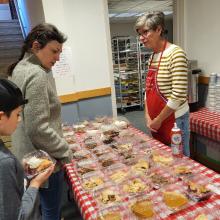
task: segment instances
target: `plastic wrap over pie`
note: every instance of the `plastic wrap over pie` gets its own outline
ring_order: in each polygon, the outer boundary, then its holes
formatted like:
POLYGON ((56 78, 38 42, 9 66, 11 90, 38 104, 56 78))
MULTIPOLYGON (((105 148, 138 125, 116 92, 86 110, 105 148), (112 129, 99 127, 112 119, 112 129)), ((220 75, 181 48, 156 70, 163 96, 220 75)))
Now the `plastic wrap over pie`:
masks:
POLYGON ((24 165, 24 169, 27 176, 29 178, 33 177, 51 166, 52 165, 56 163, 56 160, 50 157, 49 154, 44 151, 40 150, 38 150, 30 153, 24 156, 23 161, 24 165))

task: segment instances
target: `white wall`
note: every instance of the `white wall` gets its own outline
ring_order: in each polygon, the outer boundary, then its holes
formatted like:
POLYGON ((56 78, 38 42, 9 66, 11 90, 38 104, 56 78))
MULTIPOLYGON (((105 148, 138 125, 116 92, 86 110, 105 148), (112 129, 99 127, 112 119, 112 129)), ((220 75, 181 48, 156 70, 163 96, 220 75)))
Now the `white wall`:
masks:
POLYGON ((184 19, 184 25, 179 23, 180 26, 184 26, 184 33, 181 34, 184 35, 184 48, 186 52, 189 59, 194 59, 198 60, 198 67, 202 69, 204 74, 209 74, 212 72, 220 72, 220 64, 219 60, 220 48, 219 38, 220 34, 220 23, 219 25, 220 17, 220 1, 218 0, 184 0, 176 0, 177 4, 181 3, 181 11, 185 13, 182 14, 182 22, 184 19))
POLYGON ((112 74, 109 67, 112 65, 109 61, 108 38, 109 30, 106 30, 106 26, 105 22, 107 14, 105 7, 106 1, 100 0, 50 0, 42 0, 46 22, 50 22, 54 24, 69 37, 66 44, 72 48, 73 56, 73 63, 75 79, 75 90, 80 91, 112 86, 110 76, 112 74))

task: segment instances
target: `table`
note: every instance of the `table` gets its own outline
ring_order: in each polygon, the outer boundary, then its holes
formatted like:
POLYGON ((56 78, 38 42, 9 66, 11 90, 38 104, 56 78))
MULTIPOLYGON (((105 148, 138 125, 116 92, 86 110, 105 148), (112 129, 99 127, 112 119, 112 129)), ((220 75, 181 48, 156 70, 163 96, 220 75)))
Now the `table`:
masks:
POLYGON ((216 112, 211 112, 206 108, 201 108, 200 110, 196 112, 190 113, 190 128, 192 132, 196 133, 211 139, 215 141, 220 141, 220 114, 216 112))
POLYGON ((202 163, 206 166, 218 172, 220 172, 220 114, 216 112, 211 112, 206 108, 201 108, 200 110, 196 112, 190 113, 190 118, 191 140, 191 152, 192 158, 202 163))
MULTIPOLYGON (((66 172, 71 189, 72 187, 73 196, 79 207, 83 217, 86 220, 94 220, 97 212, 96 204, 91 195, 85 192, 83 189, 74 167, 74 162, 65 165, 66 172)), ((177 213, 162 219, 173 220, 173 219, 182 220, 191 220, 195 218, 198 213, 197 211, 201 210, 201 207, 207 214, 211 215, 214 209, 216 210, 220 210, 220 195, 216 194, 206 201, 197 203, 195 205, 181 211, 177 213)), ((193 162, 196 173, 200 173, 203 174, 212 181, 214 187, 213 190, 220 194, 220 175, 204 166, 196 162, 193 162)), ((133 132, 142 137, 147 139, 148 142, 156 148, 170 152, 171 150, 170 148, 158 141, 148 136, 142 132, 134 128, 131 128, 133 132)), ((186 161, 192 161, 190 158, 184 157, 186 161)))

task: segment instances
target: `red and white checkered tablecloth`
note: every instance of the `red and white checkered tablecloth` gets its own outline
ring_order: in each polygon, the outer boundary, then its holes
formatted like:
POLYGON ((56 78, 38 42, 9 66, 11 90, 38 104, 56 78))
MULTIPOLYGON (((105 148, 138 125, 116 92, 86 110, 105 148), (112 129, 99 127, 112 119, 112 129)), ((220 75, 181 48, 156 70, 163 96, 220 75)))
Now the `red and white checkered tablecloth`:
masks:
POLYGON ((214 112, 210 112, 207 108, 203 108, 196 112, 190 113, 190 127, 191 131, 204 136, 211 139, 216 141, 220 141, 220 113, 214 112))
MULTIPOLYGON (((98 210, 95 202, 91 195, 87 193, 83 190, 82 186, 75 170, 74 163, 69 163, 71 164, 66 164, 65 168, 69 183, 72 189, 74 198, 77 203, 82 215, 85 220, 96 220, 96 214, 98 210)), ((217 213, 220 208, 220 195, 216 194, 209 199, 203 202, 196 203, 189 207, 181 211, 160 219, 173 220, 193 220, 198 215, 199 211, 201 211, 211 217, 210 219, 215 220, 220 220, 220 214, 217 218, 215 212, 215 217, 213 217, 214 209, 217 213)), ((196 162, 191 160, 190 158, 184 157, 184 161, 188 162, 193 164, 193 169, 197 174, 201 173, 202 176, 206 176, 212 184, 215 191, 219 193, 220 189, 220 175, 204 166, 196 162)), ((155 149, 160 149, 169 152, 172 150, 165 145, 158 141, 148 136, 142 132, 134 128, 131 128, 132 131, 147 141, 155 149)))

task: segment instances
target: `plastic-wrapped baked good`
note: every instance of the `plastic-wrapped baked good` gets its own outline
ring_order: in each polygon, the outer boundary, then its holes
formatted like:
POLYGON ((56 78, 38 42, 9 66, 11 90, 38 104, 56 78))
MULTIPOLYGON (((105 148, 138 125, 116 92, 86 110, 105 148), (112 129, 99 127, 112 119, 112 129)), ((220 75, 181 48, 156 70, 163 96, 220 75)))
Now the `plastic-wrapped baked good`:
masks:
POLYGON ((138 193, 149 190, 149 188, 148 184, 147 184, 140 178, 137 177, 129 179, 122 184, 122 188, 123 192, 131 194, 138 193))
POLYGON ((66 135, 65 137, 65 141, 66 140, 68 144, 72 144, 76 143, 76 141, 74 137, 75 136, 70 135, 66 135))
POLYGON ((52 165, 56 163, 56 160, 50 157, 49 154, 44 151, 40 150, 38 150, 30 153, 24 156, 23 161, 24 165, 24 169, 26 174, 28 178, 31 178, 48 168, 52 165))
POLYGON ((187 196, 192 200, 197 202, 200 201, 208 199, 213 193, 209 190, 207 186, 209 183, 209 179, 201 174, 198 176, 192 176, 187 179, 186 182, 188 186, 187 192, 187 196))
POLYGON ((151 201, 146 199, 147 200, 137 201, 131 205, 131 211, 139 218, 144 218, 142 219, 150 218, 154 216, 154 212, 152 203, 151 201))
POLYGON ((82 124, 78 124, 80 125, 73 125, 73 130, 78 133, 84 133, 86 128, 86 126, 82 124))
POLYGON ((107 178, 105 178, 103 173, 99 171, 93 171, 95 172, 91 172, 83 176, 82 180, 80 181, 82 181, 82 185, 85 190, 89 190, 90 191, 94 190, 98 187, 100 187, 105 183, 106 179, 107 178))
POLYGON ((82 176, 90 172, 96 171, 99 170, 99 165, 98 167, 97 161, 93 160, 89 160, 91 159, 87 160, 82 160, 77 163, 76 167, 77 169, 77 173, 81 176, 82 176))
POLYGON ((97 143, 93 138, 88 138, 84 140, 85 147, 90 150, 95 149, 93 148, 97 147, 98 144, 97 143))
POLYGON ((107 167, 112 165, 116 163, 117 161, 118 163, 118 158, 115 154, 111 153, 103 155, 98 158, 99 161, 102 166, 103 167, 107 167))
POLYGON ((110 180, 116 183, 119 183, 123 181, 127 178, 128 178, 129 174, 129 170, 128 167, 123 164, 119 163, 115 163, 117 164, 113 164, 113 165, 108 167, 106 171, 106 174, 109 176, 110 180))
POLYGON ((76 151, 73 155, 73 159, 78 160, 92 159, 92 156, 90 151, 82 149, 83 150, 76 151))
POLYGON ((106 184, 103 188, 97 189, 99 190, 94 191, 93 196, 97 202, 100 207, 106 207, 118 204, 122 201, 119 190, 118 191, 117 187, 110 185, 106 184))
POLYGON ((130 219, 130 217, 129 213, 123 205, 113 205, 106 208, 104 208, 98 211, 96 219, 99 220, 126 220, 130 219))
POLYGON ((135 174, 141 175, 145 175, 146 173, 149 169, 149 162, 147 160, 143 159, 139 159, 136 164, 135 164, 131 167, 131 171, 135 174))

